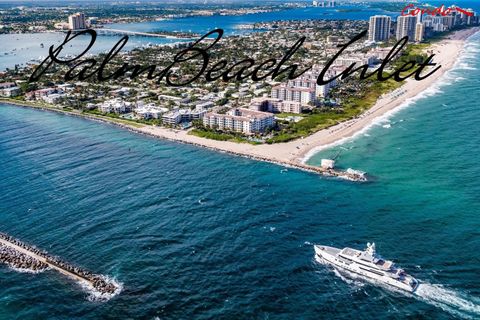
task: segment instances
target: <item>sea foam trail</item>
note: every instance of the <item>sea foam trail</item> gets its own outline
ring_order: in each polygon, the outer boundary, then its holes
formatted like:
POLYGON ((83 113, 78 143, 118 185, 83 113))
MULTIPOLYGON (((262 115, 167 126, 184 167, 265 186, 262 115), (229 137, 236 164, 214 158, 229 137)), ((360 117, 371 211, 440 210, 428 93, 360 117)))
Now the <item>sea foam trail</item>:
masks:
MULTIPOLYGON (((401 294, 408 297, 413 297, 423 302, 439 308, 455 316, 466 319, 480 319, 480 298, 470 296, 467 294, 446 288, 439 284, 431 284, 421 282, 416 290, 413 294, 384 284, 384 283, 360 276, 346 270, 340 270, 332 266, 333 271, 336 276, 348 284, 357 287, 363 286, 362 283, 370 283, 394 293, 401 294)), ((329 264, 316 256, 315 259, 318 263, 329 266, 329 264)))
POLYGON ((468 295, 451 289, 446 288, 438 284, 421 283, 415 292, 415 297, 425 302, 440 308, 454 315, 467 319, 476 319, 480 318, 480 299, 468 295))

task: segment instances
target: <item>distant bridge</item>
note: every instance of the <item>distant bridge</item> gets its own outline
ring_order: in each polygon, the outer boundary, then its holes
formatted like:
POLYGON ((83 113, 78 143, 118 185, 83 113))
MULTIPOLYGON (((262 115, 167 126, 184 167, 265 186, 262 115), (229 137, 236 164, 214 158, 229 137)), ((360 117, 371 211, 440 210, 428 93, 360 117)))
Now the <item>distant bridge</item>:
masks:
POLYGON ((152 33, 140 32, 124 30, 117 29, 101 28, 96 28, 98 29, 93 29, 98 33, 96 34, 113 35, 129 35, 134 36, 155 37, 162 38, 175 39, 185 39, 185 38, 174 36, 173 35, 161 34, 152 33))

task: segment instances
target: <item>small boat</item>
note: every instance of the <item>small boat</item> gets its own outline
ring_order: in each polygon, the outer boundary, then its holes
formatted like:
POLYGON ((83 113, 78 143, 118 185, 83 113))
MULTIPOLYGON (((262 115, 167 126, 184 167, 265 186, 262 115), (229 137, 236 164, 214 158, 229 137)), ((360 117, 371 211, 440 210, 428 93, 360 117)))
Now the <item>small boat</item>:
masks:
POLYGON ((411 293, 415 292, 420 282, 412 276, 407 274, 403 269, 396 267, 392 261, 385 260, 376 254, 375 244, 368 243, 366 250, 362 251, 350 248, 339 249, 333 247, 317 245, 314 246, 316 260, 321 263, 326 263, 340 270, 344 270, 354 273, 375 283, 380 283, 407 291, 411 293))

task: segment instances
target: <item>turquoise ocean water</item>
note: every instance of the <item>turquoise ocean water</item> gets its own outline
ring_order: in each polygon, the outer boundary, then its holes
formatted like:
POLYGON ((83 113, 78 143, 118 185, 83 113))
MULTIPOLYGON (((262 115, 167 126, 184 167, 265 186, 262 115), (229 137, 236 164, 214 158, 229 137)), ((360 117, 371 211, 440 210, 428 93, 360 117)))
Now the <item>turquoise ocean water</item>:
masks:
POLYGON ((457 66, 423 96, 389 117, 378 121, 355 139, 315 155, 309 162, 316 164, 325 156, 336 156, 340 166, 366 170, 373 178, 372 182, 361 184, 326 178, 292 169, 282 173, 282 167, 134 134, 112 126, 48 112, 3 105, 0 109, 0 230, 45 249, 73 263, 114 278, 123 286, 122 292, 107 302, 96 301, 77 284, 51 271, 39 274, 19 273, 5 267, 0 267, 0 319, 180 319, 329 319, 480 318, 480 239, 480 176, 479 163, 480 35, 475 35, 469 42, 457 66), (340 275, 314 261, 312 243, 362 248, 367 241, 375 241, 380 254, 392 259, 423 282, 416 296, 395 292, 340 275))

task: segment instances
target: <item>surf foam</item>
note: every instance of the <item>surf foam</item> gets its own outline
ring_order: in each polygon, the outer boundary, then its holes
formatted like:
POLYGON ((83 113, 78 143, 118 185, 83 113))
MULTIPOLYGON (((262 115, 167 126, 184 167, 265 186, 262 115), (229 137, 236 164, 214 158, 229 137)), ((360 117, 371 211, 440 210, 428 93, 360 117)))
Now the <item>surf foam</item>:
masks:
POLYGON ((471 67, 468 63, 467 59, 477 60, 476 53, 480 52, 480 47, 477 42, 472 42, 472 40, 480 35, 480 32, 478 32, 468 38, 467 39, 460 54, 452 68, 445 72, 441 77, 425 90, 413 97, 407 99, 401 104, 395 108, 384 113, 384 114, 372 119, 370 123, 356 132, 351 136, 342 138, 332 143, 313 148, 308 152, 306 154, 302 160, 302 163, 305 163, 318 152, 338 146, 354 140, 360 136, 364 135, 371 129, 376 126, 381 125, 390 119, 399 112, 413 105, 419 100, 439 94, 444 93, 441 89, 442 87, 451 85, 455 82, 462 81, 462 78, 454 73, 459 70, 465 70, 465 67, 471 67))
POLYGON ((101 276, 105 281, 114 285, 116 289, 112 294, 107 293, 103 293, 95 289, 89 282, 85 281, 78 281, 81 287, 88 293, 87 300, 94 302, 105 302, 120 294, 123 289, 123 283, 119 282, 115 279, 107 276, 101 276))

